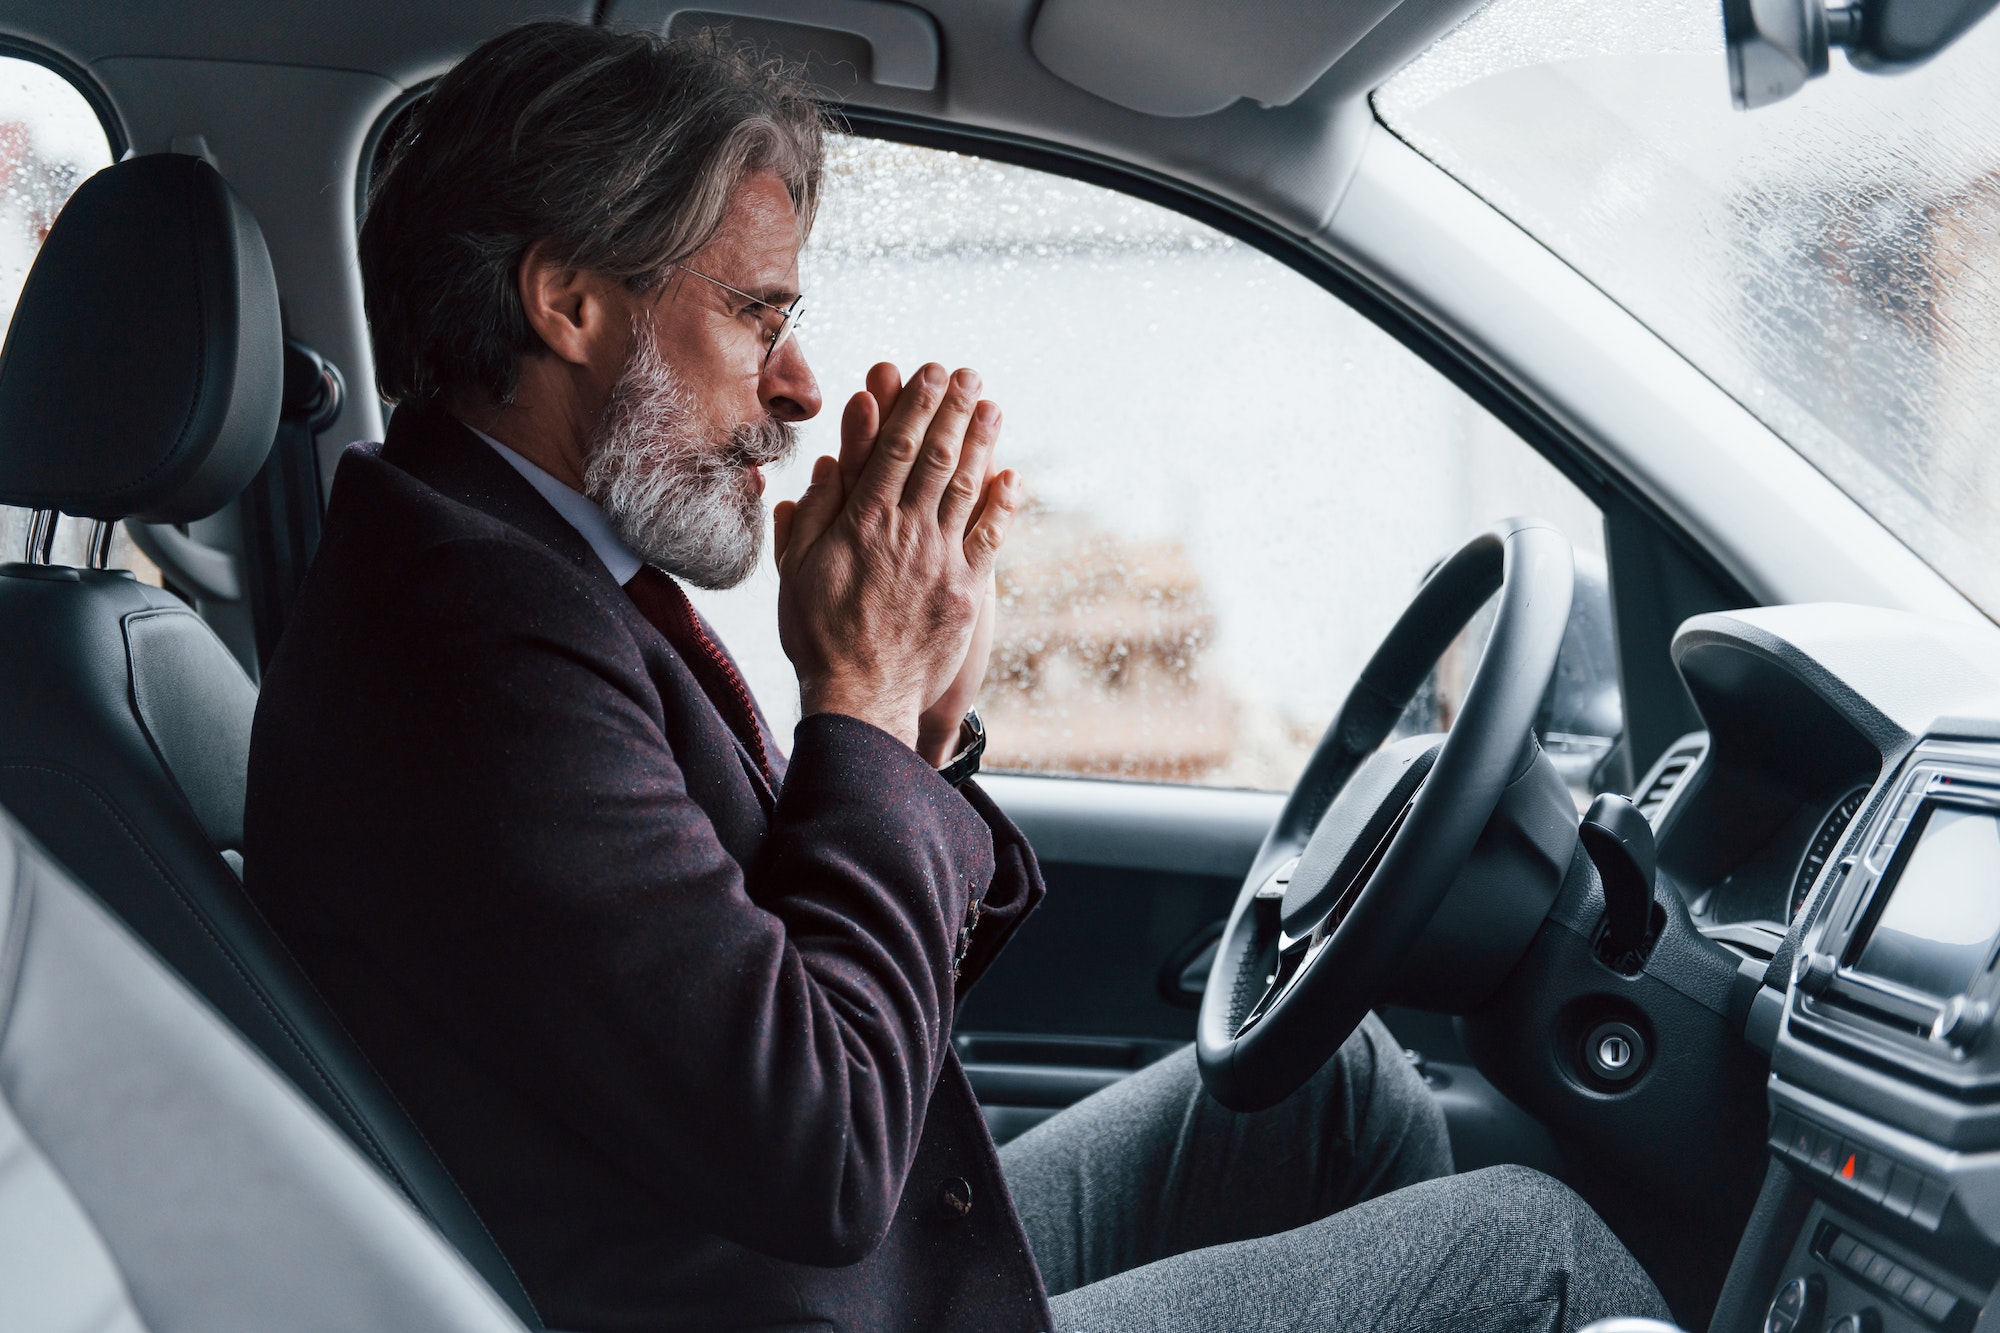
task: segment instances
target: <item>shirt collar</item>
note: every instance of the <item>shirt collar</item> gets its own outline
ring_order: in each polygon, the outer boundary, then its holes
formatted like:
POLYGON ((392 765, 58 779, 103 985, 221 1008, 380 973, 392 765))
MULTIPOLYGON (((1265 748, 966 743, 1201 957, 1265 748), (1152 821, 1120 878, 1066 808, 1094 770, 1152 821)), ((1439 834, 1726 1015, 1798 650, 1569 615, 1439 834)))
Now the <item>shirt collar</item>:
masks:
POLYGON ((598 504, 561 482, 540 467, 477 428, 468 428, 491 447, 525 479, 586 541, 615 581, 622 586, 630 581, 641 569, 644 562, 621 541, 598 504))

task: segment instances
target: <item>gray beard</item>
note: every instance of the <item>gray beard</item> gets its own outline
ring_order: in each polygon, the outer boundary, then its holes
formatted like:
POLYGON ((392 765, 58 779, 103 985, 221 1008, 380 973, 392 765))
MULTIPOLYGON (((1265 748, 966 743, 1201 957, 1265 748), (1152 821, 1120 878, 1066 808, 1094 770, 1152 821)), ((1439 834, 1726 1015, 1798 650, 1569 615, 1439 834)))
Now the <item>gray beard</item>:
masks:
POLYGON ((784 462, 796 449, 795 427, 773 417, 737 426, 723 443, 714 442, 701 416, 660 355, 649 329, 634 330, 633 349, 587 444, 584 493, 601 507, 615 534, 642 560, 703 589, 727 589, 742 583, 756 568, 763 545, 764 509, 761 496, 749 487, 744 469, 784 462))

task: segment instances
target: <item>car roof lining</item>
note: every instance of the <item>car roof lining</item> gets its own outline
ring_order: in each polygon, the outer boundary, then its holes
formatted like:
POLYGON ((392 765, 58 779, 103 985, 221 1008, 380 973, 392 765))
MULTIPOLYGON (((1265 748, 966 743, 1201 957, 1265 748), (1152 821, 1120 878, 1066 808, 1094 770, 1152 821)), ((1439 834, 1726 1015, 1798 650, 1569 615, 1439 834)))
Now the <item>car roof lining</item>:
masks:
POLYGON ((1320 0, 1266 0, 1255 6, 1234 6, 1224 19, 1207 0, 1043 0, 1029 32, 1030 48, 1040 63, 1064 80, 1115 104, 1157 116, 1188 117, 1212 114, 1245 97, 1263 107, 1287 106, 1315 84, 1399 4, 1399 0, 1350 0, 1338 5, 1320 0))
POLYGON ((1156 22, 1148 0, 930 0, 920 7, 864 0, 417 0, 385 8, 368 0, 214 0, 174 7, 78 6, 71 0, 15 0, 0 18, 0 29, 44 46, 87 69, 113 56, 138 56, 310 66, 376 74, 404 88, 421 84, 488 37, 514 24, 549 15, 583 20, 727 16, 737 34, 808 62, 836 100, 859 110, 891 112, 1049 141, 1143 167, 1223 197, 1305 236, 1317 232, 1331 215, 1359 157, 1367 92, 1483 0, 1291 0, 1230 15, 1227 42, 1197 0, 1173 0, 1156 22), (943 67, 934 89, 891 87, 873 81, 870 43, 813 21, 829 13, 866 13, 871 6, 892 11, 915 10, 936 22, 943 67), (1163 116, 1134 109, 1099 93, 1199 80, 1209 102, 1240 85, 1268 97, 1289 94, 1322 56, 1329 64, 1283 105, 1263 106, 1241 95, 1207 114, 1163 116), (1092 44, 1075 31, 1062 44, 1071 74, 1087 65, 1099 70, 1094 92, 1052 72, 1033 52, 1034 33, 1073 3, 1105 7, 1092 44), (1316 53, 1289 68, 1289 78, 1256 76, 1257 53, 1287 40, 1316 53), (1310 29, 1316 42, 1294 40, 1310 29))

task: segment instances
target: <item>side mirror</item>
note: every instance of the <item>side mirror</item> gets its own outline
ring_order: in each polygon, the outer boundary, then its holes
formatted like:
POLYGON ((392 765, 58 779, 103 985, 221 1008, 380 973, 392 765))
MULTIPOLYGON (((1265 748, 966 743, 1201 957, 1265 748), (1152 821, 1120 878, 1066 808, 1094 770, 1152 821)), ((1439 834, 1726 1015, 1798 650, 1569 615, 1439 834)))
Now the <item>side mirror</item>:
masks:
POLYGON ((1855 67, 1878 72, 1891 72, 1920 64, 1943 50, 1995 7, 1996 0, 1723 0, 1723 15, 1733 100, 1740 109, 1754 109, 1788 98, 1809 80, 1828 72, 1830 48, 1842 47, 1855 67))

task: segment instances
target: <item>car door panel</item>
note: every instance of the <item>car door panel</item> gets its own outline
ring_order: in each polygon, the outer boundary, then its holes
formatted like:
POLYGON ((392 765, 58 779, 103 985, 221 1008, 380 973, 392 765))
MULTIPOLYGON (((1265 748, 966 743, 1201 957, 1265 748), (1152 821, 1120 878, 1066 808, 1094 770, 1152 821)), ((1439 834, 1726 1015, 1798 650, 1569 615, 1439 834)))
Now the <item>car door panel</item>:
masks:
POLYGON ((1227 915, 1243 874, 1283 799, 1272 793, 998 774, 980 781, 1034 844, 1050 894, 965 1001, 958 1017, 958 1049, 997 1139, 1009 1137, 1191 1041, 1197 993, 1182 993, 1176 985, 1188 959, 1227 915))
MULTIPOLYGON (((1271 792, 999 774, 980 782, 1035 846, 1049 895, 960 1007, 956 1044, 995 1138, 1002 1142, 1190 1042, 1206 960, 1201 947, 1213 942, 1283 797, 1271 792)), ((1472 1068, 1448 1016, 1388 1008, 1381 1014, 1403 1046, 1419 1053, 1419 1064, 1448 1119, 1460 1170, 1511 1160, 1555 1171, 1560 1161, 1547 1133, 1472 1068)))

